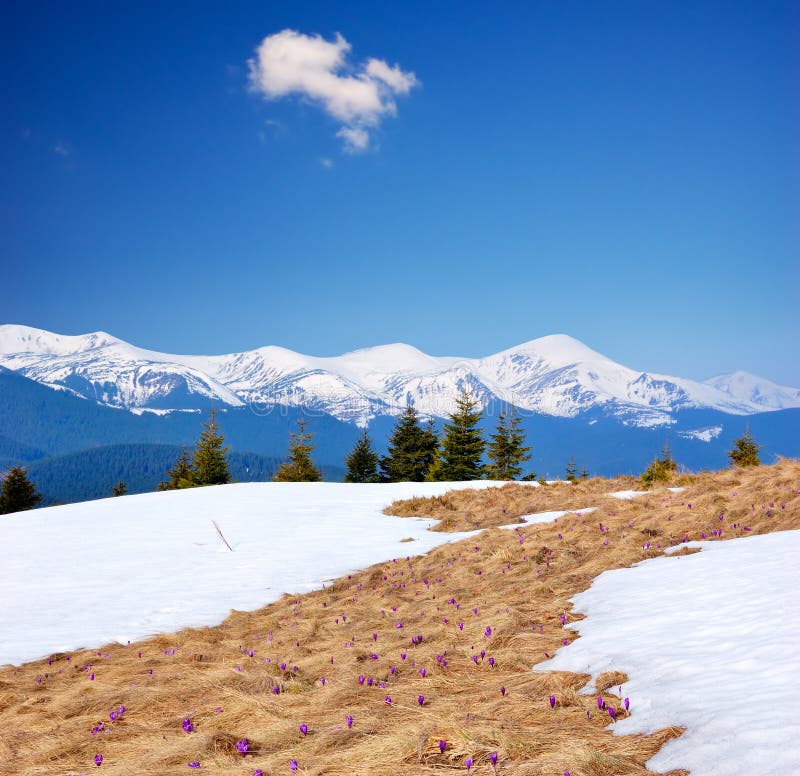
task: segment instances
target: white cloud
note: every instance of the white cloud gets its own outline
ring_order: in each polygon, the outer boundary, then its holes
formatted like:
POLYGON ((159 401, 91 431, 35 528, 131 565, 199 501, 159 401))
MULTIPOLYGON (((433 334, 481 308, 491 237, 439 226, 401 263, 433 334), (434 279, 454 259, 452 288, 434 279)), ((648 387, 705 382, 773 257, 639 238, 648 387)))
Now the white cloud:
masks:
POLYGON ((360 127, 343 127, 335 134, 343 140, 345 150, 350 153, 356 153, 361 151, 365 151, 368 147, 370 138, 368 131, 360 127))
POLYGON ((370 131, 378 126, 384 116, 396 114, 395 94, 406 94, 419 83, 414 73, 402 71, 398 65, 391 67, 383 60, 372 58, 355 69, 347 62, 351 46, 338 32, 333 41, 328 41, 317 35, 311 36, 287 29, 264 38, 256 51, 256 56, 248 61, 251 85, 268 99, 276 99, 296 95, 312 100, 343 125, 336 135, 343 140, 345 149, 350 152, 363 151, 369 147, 370 131))
POLYGON ((333 166, 333 162, 331 159, 327 158, 322 158, 320 161, 321 166, 327 169, 331 169, 333 166))

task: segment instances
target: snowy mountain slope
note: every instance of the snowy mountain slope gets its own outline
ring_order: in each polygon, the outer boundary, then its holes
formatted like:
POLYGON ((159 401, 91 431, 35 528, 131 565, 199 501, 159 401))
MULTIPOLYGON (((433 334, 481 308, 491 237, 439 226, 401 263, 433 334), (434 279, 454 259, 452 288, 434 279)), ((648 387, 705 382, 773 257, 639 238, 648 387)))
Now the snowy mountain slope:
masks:
POLYGON ((713 377, 704 381, 705 384, 722 391, 739 401, 746 401, 752 404, 760 406, 763 410, 770 410, 800 406, 800 389, 794 389, 778 385, 770 381, 742 371, 737 371, 732 373, 713 377))
POLYGON ((597 408, 627 425, 649 426, 673 423, 672 412, 688 409, 712 409, 742 415, 800 406, 800 390, 782 387, 742 373, 701 383, 686 379, 640 372, 619 364, 566 335, 549 335, 484 358, 432 357, 406 344, 394 344, 364 349, 336 357, 312 357, 274 346, 221 356, 172 355, 140 349, 102 332, 78 336, 64 336, 23 326, 0 325, 0 364, 42 383, 67 388, 102 403, 125 408, 183 409, 202 406, 213 400, 228 406, 249 406, 257 413, 278 405, 302 407, 312 413, 326 413, 344 421, 364 423, 375 416, 400 414, 410 400, 424 416, 447 417, 461 389, 469 388, 485 408, 510 403, 522 409, 553 416, 572 417, 597 408))

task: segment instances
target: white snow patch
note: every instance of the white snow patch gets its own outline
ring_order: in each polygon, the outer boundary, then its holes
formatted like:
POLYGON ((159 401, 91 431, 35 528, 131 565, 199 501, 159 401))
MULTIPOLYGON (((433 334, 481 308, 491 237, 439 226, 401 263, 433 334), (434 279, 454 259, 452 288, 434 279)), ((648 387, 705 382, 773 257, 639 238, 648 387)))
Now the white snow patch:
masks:
POLYGON ((680 547, 700 547, 702 552, 684 556, 646 560, 630 568, 603 572, 588 590, 572 598, 576 609, 588 618, 570 625, 582 636, 557 652, 554 658, 534 667, 537 671, 559 670, 590 673, 593 681, 603 671, 621 670, 630 676, 622 691, 631 701, 631 716, 614 725, 615 735, 648 733, 673 725, 686 727, 683 735, 666 743, 646 765, 659 773, 682 767, 697 776, 782 776, 800 773, 800 738, 797 734, 800 702, 795 683, 800 672, 800 622, 796 596, 800 585, 800 531, 788 531, 719 542, 690 542, 680 547))
POLYGON ((328 483, 248 483, 112 498, 7 515, 0 520, 0 664, 25 662, 52 653, 141 638, 186 627, 218 624, 232 609, 253 610, 279 598, 284 593, 300 593, 321 587, 324 582, 380 561, 424 553, 436 546, 471 535, 467 533, 432 533, 428 529, 436 520, 385 516, 381 511, 395 499, 440 495, 455 488, 493 488, 503 483, 481 481, 466 483, 406 483, 363 485, 328 483), (214 519, 235 552, 229 552, 214 530, 214 519))
POLYGON ((678 436, 689 439, 696 439, 701 441, 708 442, 720 436, 723 430, 722 425, 718 425, 700 429, 678 432, 678 436))
POLYGON ((623 500, 629 500, 641 495, 645 495, 651 491, 624 490, 626 491, 623 491, 612 492, 608 494, 608 496, 623 500))
POLYGON ((586 507, 581 509, 557 511, 549 511, 524 515, 517 519, 521 522, 499 526, 502 529, 515 529, 525 524, 543 523, 555 521, 567 514, 575 514, 579 516, 590 513, 596 510, 596 507, 586 507))

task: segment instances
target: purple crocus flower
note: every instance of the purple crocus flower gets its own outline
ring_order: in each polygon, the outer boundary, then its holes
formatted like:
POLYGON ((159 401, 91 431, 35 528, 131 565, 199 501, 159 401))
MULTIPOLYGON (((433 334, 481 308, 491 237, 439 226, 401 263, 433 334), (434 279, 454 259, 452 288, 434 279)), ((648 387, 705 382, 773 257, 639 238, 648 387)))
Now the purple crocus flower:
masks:
POLYGON ((295 773, 298 769, 298 764, 296 760, 295 759, 291 759, 289 764, 290 770, 295 773))
POLYGON ((360 685, 363 685, 365 681, 366 677, 362 674, 358 676, 358 681, 360 685))
POLYGON ((501 686, 500 689, 501 696, 505 696, 506 692, 506 688, 503 686, 501 686))
POLYGON ((555 696, 551 694, 549 698, 549 702, 552 710, 552 707, 553 709, 556 703, 556 699, 555 696))
POLYGON ((419 695, 417 699, 417 701, 420 706, 424 705, 424 703, 425 699, 423 695, 419 695))
POLYGON ((263 776, 263 770, 261 769, 255 769, 253 773, 253 776, 263 776))
POLYGON ((472 758, 467 757, 465 761, 466 770, 469 772, 472 766, 473 762, 472 758))
POLYGON ((439 741, 439 745, 440 753, 442 753, 442 755, 445 751, 447 746, 447 742, 445 740, 441 740, 439 741))
POLYGON ((188 763, 188 767, 191 768, 195 769, 199 769, 201 766, 199 761, 192 761, 188 763))
POLYGON ((495 661, 493 657, 489 657, 488 660, 489 665, 492 667, 494 667, 495 661))
POLYGON ((94 762, 97 767, 101 767, 103 760, 103 755, 98 753, 94 757, 94 762))
POLYGON ((599 710, 603 710, 605 707, 605 703, 602 697, 603 696, 598 696, 597 701, 597 706, 599 710))
POLYGON ((385 698, 385 704, 390 706, 392 705, 392 701, 391 696, 387 695, 385 698))
POLYGON ((190 733, 193 731, 194 727, 193 723, 192 723, 190 718, 183 718, 182 727, 185 733, 190 733))
POLYGON ((630 702, 628 697, 627 696, 624 700, 624 701, 625 710, 628 711, 629 710, 630 702))
POLYGON ((612 720, 615 720, 615 715, 616 713, 613 707, 608 707, 608 713, 612 720))
POLYGON ((490 760, 492 764, 493 767, 496 768, 496 766, 498 758, 498 753, 494 752, 490 754, 490 760))
POLYGON ((304 723, 299 726, 300 733, 304 736, 306 736, 308 731, 308 725, 304 723))
POLYGON ((346 720, 346 722, 348 729, 351 729, 353 725, 353 720, 354 722, 352 715, 347 715, 346 720))
POLYGON ((427 672, 425 668, 424 667, 420 669, 420 674, 424 679, 425 677, 427 672))
POLYGON ((239 752, 243 755, 247 754, 249 747, 249 740, 245 738, 237 742, 236 747, 239 752))

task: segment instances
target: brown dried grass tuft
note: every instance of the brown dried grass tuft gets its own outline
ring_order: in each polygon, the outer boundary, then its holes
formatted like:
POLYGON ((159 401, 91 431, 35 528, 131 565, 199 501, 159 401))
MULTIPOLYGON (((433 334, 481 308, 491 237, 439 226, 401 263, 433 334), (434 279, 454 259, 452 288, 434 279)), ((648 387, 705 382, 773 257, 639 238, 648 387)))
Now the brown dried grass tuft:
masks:
MULTIPOLYGON (((289 759, 297 759, 302 774, 418 775, 464 771, 465 758, 474 759, 473 773, 491 773, 489 755, 498 753, 498 775, 524 776, 613 776, 647 774, 644 763, 680 729, 669 728, 648 736, 612 736, 594 698, 580 694, 587 676, 560 672, 533 674, 529 668, 576 634, 561 627, 561 614, 574 621, 568 598, 587 587, 598 573, 659 554, 663 548, 723 527, 722 539, 800 527, 800 462, 784 460, 773 466, 695 475, 680 494, 662 488, 627 502, 605 496, 610 491, 637 488, 630 480, 596 480, 537 488, 516 486, 448 494, 440 499, 416 502, 411 512, 436 517, 448 512, 459 529, 468 515, 472 526, 512 523, 514 516, 539 511, 596 506, 598 511, 582 516, 567 514, 556 523, 520 525, 516 531, 487 530, 479 536, 441 547, 422 557, 406 557, 407 545, 398 545, 398 557, 303 596, 288 596, 256 612, 234 612, 222 625, 160 635, 132 646, 110 645, 0 669, 0 775, 90 773, 96 752, 104 754, 102 773, 148 776, 191 773, 187 762, 199 759, 203 773, 244 776, 258 767, 271 776, 289 773, 289 759), (122 703, 127 709, 121 720, 111 723, 107 714, 122 703), (235 749, 242 737, 252 743, 245 757, 235 749), (188 715, 196 729, 185 734, 180 723, 188 715), (373 679, 373 687, 357 683, 360 673, 373 679), (92 664, 96 679, 88 682, 85 665, 92 664), (92 735, 91 728, 102 721, 106 731, 92 735), (356 719, 351 730, 345 724, 348 713, 356 719), (419 633, 425 637, 418 645, 409 641, 419 633)), ((625 679, 622 666, 600 678, 605 702, 621 707, 614 690, 625 679)))

